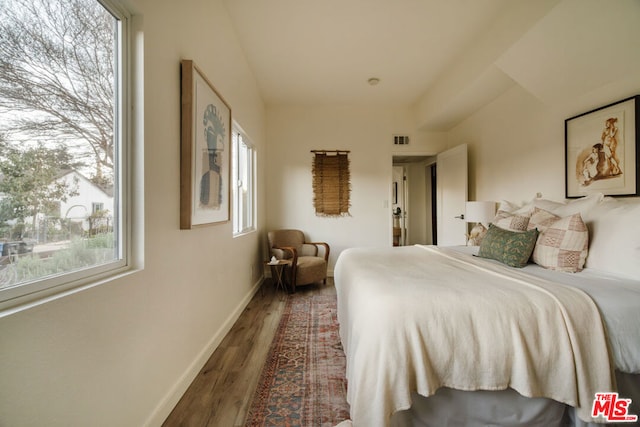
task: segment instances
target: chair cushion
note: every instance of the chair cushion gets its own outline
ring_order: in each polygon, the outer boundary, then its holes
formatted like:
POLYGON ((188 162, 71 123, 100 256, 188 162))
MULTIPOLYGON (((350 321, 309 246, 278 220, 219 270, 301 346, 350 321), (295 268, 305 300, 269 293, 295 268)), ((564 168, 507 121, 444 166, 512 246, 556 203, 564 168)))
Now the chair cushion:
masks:
MULTIPOLYGON (((303 244, 305 240, 303 231, 298 230, 275 230, 268 233, 270 248, 287 246, 295 248, 299 255, 302 251, 303 244)), ((271 249, 273 254, 279 259, 288 259, 292 257, 291 253, 288 251, 283 251, 271 249)))
POLYGON ((296 285, 301 285, 313 283, 326 279, 327 265, 324 259, 319 257, 306 256, 298 257, 296 279, 296 285))
POLYGON ((316 256, 318 255, 318 251, 317 246, 310 244, 303 244, 300 249, 299 251, 299 255, 302 256, 316 256))

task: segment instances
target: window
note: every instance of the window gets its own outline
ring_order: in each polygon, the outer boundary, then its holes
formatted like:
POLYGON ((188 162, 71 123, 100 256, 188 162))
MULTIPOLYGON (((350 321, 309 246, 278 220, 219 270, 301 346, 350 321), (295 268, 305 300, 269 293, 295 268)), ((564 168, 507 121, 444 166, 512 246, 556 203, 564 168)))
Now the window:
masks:
POLYGON ((233 148, 233 165, 232 169, 233 175, 232 181, 233 185, 233 230, 234 234, 241 234, 250 231, 254 229, 254 219, 255 215, 254 202, 255 185, 254 181, 255 161, 255 151, 244 132, 234 123, 232 140, 233 148))
POLYGON ((128 43, 127 16, 112 0, 3 0, 0 10, 0 249, 0 308, 6 308, 75 287, 125 268, 127 264, 128 227, 124 220, 126 210, 126 113, 127 64, 125 60, 128 43))
POLYGON ((100 211, 104 210, 104 203, 97 202, 93 202, 92 205, 92 214, 95 214, 100 211))

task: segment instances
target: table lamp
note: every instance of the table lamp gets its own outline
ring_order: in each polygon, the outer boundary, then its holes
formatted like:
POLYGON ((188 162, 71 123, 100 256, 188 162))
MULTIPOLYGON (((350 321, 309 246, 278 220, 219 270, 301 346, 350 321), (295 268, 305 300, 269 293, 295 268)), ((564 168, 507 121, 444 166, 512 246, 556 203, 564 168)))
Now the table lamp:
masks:
POLYGON ((483 223, 487 224, 495 217, 496 203, 492 201, 466 201, 465 215, 464 218, 467 223, 477 223, 471 230, 468 236, 468 244, 475 245, 479 245, 487 230, 483 223))

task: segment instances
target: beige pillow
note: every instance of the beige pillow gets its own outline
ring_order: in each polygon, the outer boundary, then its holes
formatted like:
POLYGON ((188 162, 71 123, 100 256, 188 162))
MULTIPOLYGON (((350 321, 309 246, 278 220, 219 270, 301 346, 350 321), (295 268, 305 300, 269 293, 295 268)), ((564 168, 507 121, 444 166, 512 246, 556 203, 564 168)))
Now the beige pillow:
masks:
POLYGON ((543 209, 535 207, 527 225, 527 231, 536 228, 541 232, 547 229, 551 225, 560 219, 561 217, 543 209))
POLYGON ((540 234, 533 252, 533 261, 540 266, 553 270, 572 272, 577 272, 583 269, 588 252, 588 230, 579 213, 562 218, 551 224, 543 231, 540 234))
POLYGON ((513 231, 526 231, 529 221, 531 214, 520 214, 516 215, 502 210, 499 210, 491 223, 495 225, 500 228, 513 231))

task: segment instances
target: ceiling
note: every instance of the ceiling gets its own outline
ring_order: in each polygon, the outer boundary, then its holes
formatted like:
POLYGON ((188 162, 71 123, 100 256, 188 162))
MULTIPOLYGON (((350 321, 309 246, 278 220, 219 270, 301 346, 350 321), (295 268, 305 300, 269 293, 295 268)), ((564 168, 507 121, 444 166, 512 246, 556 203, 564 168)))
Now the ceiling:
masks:
POLYGON ((433 83, 475 40, 486 32, 509 0, 268 0, 224 0, 240 42, 255 76, 266 105, 293 104, 297 105, 358 104, 414 105, 433 83), (380 79, 379 85, 371 86, 367 81, 373 77, 380 79))
POLYGON ((622 97, 635 84, 640 66, 640 0, 617 0, 614 4, 598 0, 223 0, 267 106, 288 105, 378 105, 412 107, 420 130, 448 130, 516 84, 551 108, 579 111, 587 106, 622 97), (372 76, 381 80, 376 86, 366 83, 372 76))

